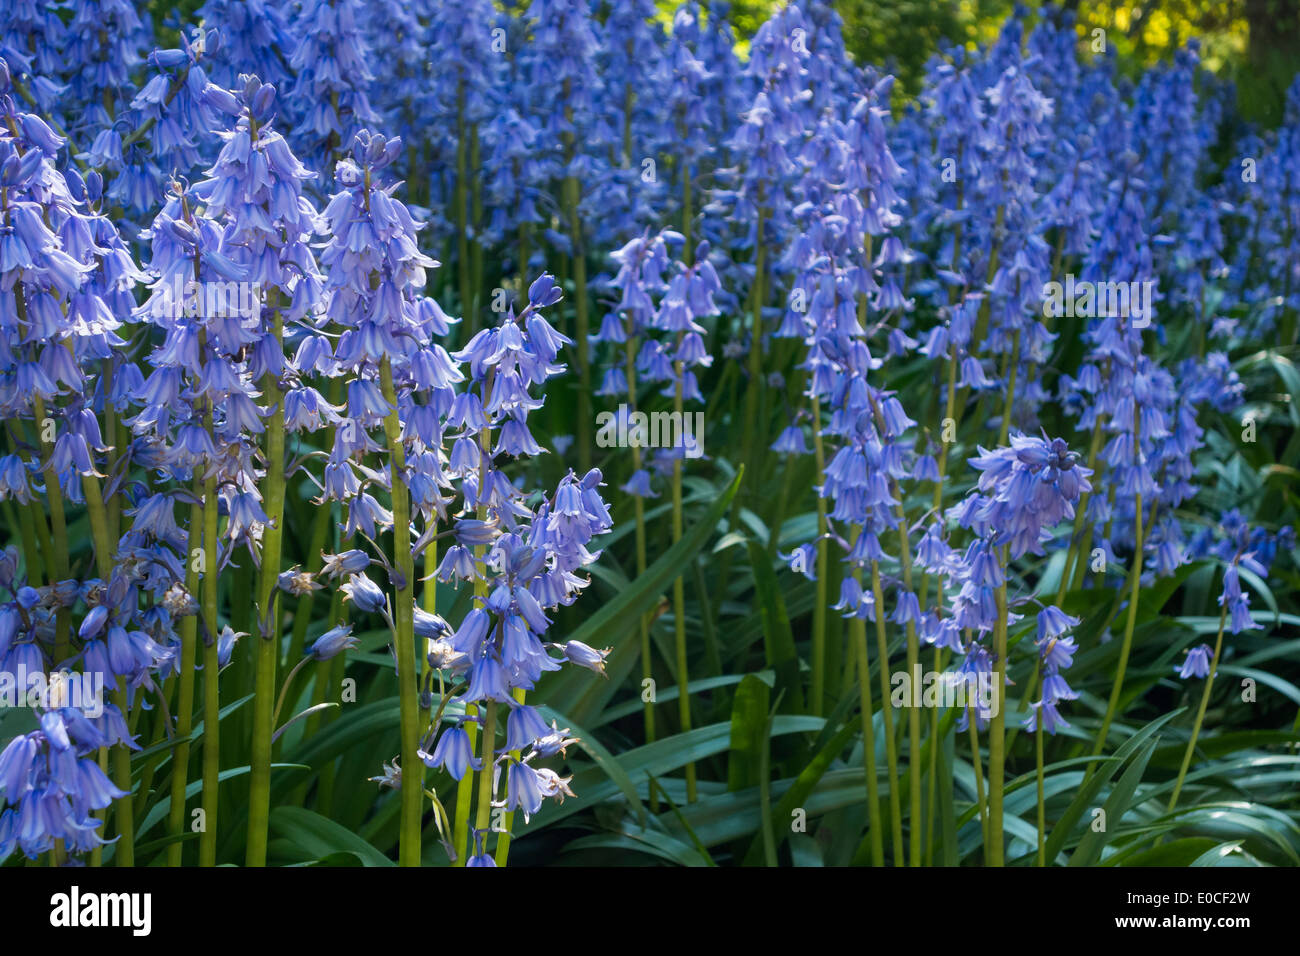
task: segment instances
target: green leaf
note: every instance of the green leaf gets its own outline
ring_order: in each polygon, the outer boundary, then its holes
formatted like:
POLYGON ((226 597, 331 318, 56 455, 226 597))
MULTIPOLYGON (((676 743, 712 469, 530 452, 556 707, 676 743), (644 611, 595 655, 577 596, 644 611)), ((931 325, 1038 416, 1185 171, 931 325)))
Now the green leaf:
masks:
MULTIPOLYGON (((165 817, 170 807, 170 797, 164 794, 164 798, 154 805, 136 829, 136 839, 142 836, 158 822, 165 817)), ((251 768, 247 765, 230 769, 219 772, 218 780, 221 782, 247 774, 251 768)), ((185 793, 187 801, 202 790, 202 780, 195 780, 187 785, 185 793)), ((272 769, 290 769, 305 770, 311 769, 301 764, 279 763, 272 763, 272 769)), ((104 857, 108 857, 109 852, 107 848, 104 857)), ((302 782, 299 777, 296 782, 302 782)))
POLYGON ((564 851, 569 852, 591 849, 612 849, 628 852, 637 852, 655 856, 682 866, 708 866, 706 859, 692 847, 659 830, 647 830, 625 822, 617 832, 583 837, 565 844, 564 851))
POLYGON ((1112 757, 1098 757, 1098 765, 1082 782, 1074 799, 1053 827, 1045 845, 1046 859, 1050 862, 1055 860, 1064 847, 1073 827, 1087 807, 1091 806, 1102 787, 1139 747, 1160 728, 1182 712, 1186 708, 1179 708, 1147 724, 1121 745, 1112 757))
POLYGON ((1250 668, 1227 665, 1222 665, 1217 669, 1222 673, 1249 678, 1260 684, 1264 684, 1286 697, 1300 707, 1300 690, 1294 685, 1278 676, 1262 671, 1250 668))
MULTIPOLYGON (((857 722, 850 720, 845 723, 834 737, 824 745, 814 758, 798 776, 772 812, 771 825, 778 849, 785 837, 791 833, 790 822, 795 808, 802 808, 807 812, 806 801, 825 775, 836 756, 842 752, 859 729, 857 722)), ((744 859, 744 865, 758 865, 763 854, 761 834, 750 846, 744 859)), ((862 796, 865 801, 865 772, 862 796)))
POLYGON ((1089 828, 1068 861, 1068 866, 1091 866, 1097 862, 1109 838, 1118 828, 1119 821, 1129 807, 1156 746, 1157 740, 1148 740, 1131 760, 1123 775, 1103 806, 1105 827, 1100 831, 1089 828))
POLYGON ((1222 843, 1206 851, 1188 864, 1192 867, 1253 866, 1261 866, 1260 862, 1242 848, 1243 841, 1232 841, 1222 843))
POLYGON ((1208 850, 1216 846, 1216 840, 1200 837, 1189 837, 1179 839, 1143 850, 1137 844, 1132 848, 1132 852, 1117 853, 1107 858, 1102 864, 1109 866, 1117 865, 1122 862, 1125 867, 1186 867, 1208 850))
POLYGON ((1297 852, 1297 840, 1300 830, 1289 817, 1262 805, 1250 803, 1213 802, 1204 804, 1168 815, 1166 819, 1175 820, 1180 829, 1187 829, 1198 834, 1226 839, 1239 839, 1262 838, 1266 845, 1281 851, 1291 865, 1300 866, 1300 856, 1297 852))
POLYGON ((272 810, 270 816, 270 828, 273 833, 291 840, 300 851, 312 859, 319 860, 341 852, 354 853, 364 866, 389 867, 397 865, 383 853, 349 829, 311 810, 299 807, 279 806, 272 810))
POLYGON ((734 696, 731 717, 730 749, 728 759, 728 789, 734 791, 758 785, 762 751, 767 745, 766 732, 771 695, 768 685, 750 674, 741 683, 734 696))
POLYGON ((796 712, 803 711, 803 705, 798 656, 789 619, 778 581, 766 551, 753 539, 747 543, 763 625, 766 661, 766 666, 776 672, 776 689, 785 693, 788 709, 796 712))
MULTIPOLYGON (((775 672, 768 669, 748 674, 732 674, 689 681, 688 693, 692 695, 707 691, 738 684, 750 676, 755 677, 770 687, 774 685, 775 672)), ((602 712, 599 720, 589 726, 600 727, 626 717, 641 713, 644 705, 638 697, 624 703, 607 708, 602 712)), ((675 684, 667 687, 659 688, 656 694, 656 705, 662 705, 677 700, 680 694, 680 688, 675 684)))

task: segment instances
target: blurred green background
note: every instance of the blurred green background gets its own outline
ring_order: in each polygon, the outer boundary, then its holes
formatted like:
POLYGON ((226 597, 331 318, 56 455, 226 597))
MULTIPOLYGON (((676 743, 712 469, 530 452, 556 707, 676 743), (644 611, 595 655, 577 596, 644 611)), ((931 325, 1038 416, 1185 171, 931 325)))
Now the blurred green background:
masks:
MULTIPOLYGON (((1271 127, 1281 122, 1285 90, 1300 68, 1300 0, 1148 0, 1128 3, 1067 1, 1061 4, 1022 3, 1033 18, 1054 16, 1064 9, 1073 11, 1081 42, 1086 42, 1097 28, 1105 29, 1107 42, 1115 47, 1121 70, 1133 75, 1156 60, 1166 59, 1191 36, 1201 38, 1203 64, 1236 85, 1242 117, 1271 127)), ((885 66, 899 77, 904 94, 917 92, 927 59, 943 45, 989 43, 1017 4, 1010 0, 835 0, 834 5, 844 19, 846 46, 860 61, 885 66)), ((766 0, 736 0, 732 14, 741 35, 751 33, 777 4, 766 0)))

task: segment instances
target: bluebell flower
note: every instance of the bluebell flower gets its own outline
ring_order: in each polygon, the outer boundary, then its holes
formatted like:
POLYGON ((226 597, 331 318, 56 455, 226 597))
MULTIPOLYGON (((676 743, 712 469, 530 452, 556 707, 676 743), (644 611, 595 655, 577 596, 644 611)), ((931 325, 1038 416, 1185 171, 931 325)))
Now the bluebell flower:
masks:
POLYGON ((325 632, 312 644, 307 653, 313 659, 317 661, 324 661, 329 660, 344 652, 357 646, 359 640, 351 634, 352 629, 351 625, 340 625, 325 632))
POLYGON ((431 755, 421 751, 421 758, 429 768, 443 768, 456 780, 461 779, 467 770, 482 770, 482 762, 474 756, 468 735, 462 727, 454 726, 443 731, 431 755))
POLYGON ((507 800, 506 805, 508 809, 521 811, 526 822, 540 810, 545 795, 543 791, 543 782, 537 771, 523 761, 512 761, 508 768, 507 800))
POLYGON ((1208 645, 1203 643, 1188 650, 1181 666, 1175 666, 1174 670, 1181 679, 1204 678, 1209 676, 1212 656, 1212 650, 1208 645))
POLYGON ((512 708, 507 719, 507 733, 506 748, 510 750, 524 750, 532 746, 535 742, 551 735, 551 729, 545 722, 536 708, 526 705, 519 705, 512 708))
POLYGON ((364 574, 354 574, 349 577, 349 581, 341 587, 345 600, 351 600, 359 610, 368 613, 382 613, 386 607, 386 598, 384 592, 364 574))
POLYGON ((576 664, 605 676, 604 662, 610 652, 608 648, 602 651, 598 651, 579 641, 572 640, 565 643, 562 648, 567 659, 576 664))

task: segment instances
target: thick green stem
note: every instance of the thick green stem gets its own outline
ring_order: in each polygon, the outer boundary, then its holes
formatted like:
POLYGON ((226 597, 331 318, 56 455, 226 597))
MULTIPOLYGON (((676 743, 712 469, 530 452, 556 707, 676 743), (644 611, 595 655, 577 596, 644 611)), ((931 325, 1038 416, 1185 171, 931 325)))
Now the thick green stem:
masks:
MULTIPOLYGON (((921 866, 923 821, 922 814, 920 722, 920 708, 908 706, 910 801, 909 864, 914 867, 921 866)), ((902 502, 902 494, 896 481, 891 480, 891 491, 894 499, 900 552, 899 557, 905 592, 913 592, 913 580, 908 523, 902 502)), ((905 623, 907 675, 914 675, 919 668, 919 638, 914 620, 910 619, 905 623)), ((871 398, 873 414, 880 429, 885 427, 884 416, 877 402, 871 398)), ((876 594, 877 601, 876 612, 878 619, 883 615, 883 605, 880 600, 880 595, 876 594)))
MULTIPOLYGON (((134 867, 134 842, 135 832, 130 759, 130 752, 123 744, 112 748, 114 784, 120 789, 126 792, 127 796, 116 801, 114 805, 114 817, 117 829, 116 865, 122 867, 134 867)), ((129 708, 124 679, 110 695, 115 706, 125 717, 129 708)))
MULTIPOLYGON (((879 794, 877 761, 875 746, 873 695, 871 685, 869 656, 865 619, 855 615, 850 625, 859 675, 859 690, 867 796, 868 821, 872 866, 883 866, 882 807, 879 794)), ((890 784, 891 799, 895 803, 896 779, 891 771, 890 784)), ((886 716, 890 708, 887 695, 881 705, 886 716)), ((895 863, 901 848, 901 839, 896 837, 895 863)), ((886 741, 893 737, 886 728, 886 741)), ((882 660, 882 673, 886 670, 884 658, 882 660)))
MULTIPOLYGON (((919 708, 913 706, 908 708, 909 728, 909 767, 911 784, 910 793, 909 862, 912 867, 921 866, 922 826, 921 750, 920 735, 921 717, 919 708)), ((902 563, 905 589, 910 592, 912 588, 910 550, 907 525, 900 504, 898 508, 899 519, 900 559, 902 563)), ((908 674, 913 676, 919 668, 919 639, 914 620, 908 620, 906 626, 908 674)), ((877 615, 883 614, 883 608, 878 606, 877 615)))
MULTIPOLYGON (((202 611, 205 630, 203 657, 204 669, 202 788, 203 829, 199 841, 199 859, 201 867, 212 867, 216 864, 217 820, 220 777, 220 729, 219 656, 217 620, 218 596, 218 508, 215 476, 207 476, 203 486, 203 528, 204 568, 202 580, 202 611)), ((210 428, 211 412, 210 406, 204 418, 210 428)))
POLYGON ((475 829, 481 832, 489 830, 491 822, 491 804, 492 800, 497 716, 497 702, 489 699, 484 706, 482 749, 482 768, 479 773, 475 829))
POLYGON ((1035 731, 1036 741, 1036 777, 1037 799, 1037 861, 1039 867, 1046 867, 1045 842, 1045 833, 1046 827, 1045 816, 1044 777, 1044 746, 1042 720, 1038 719, 1036 723, 1035 731))
MULTIPOLYGON (((119 867, 134 867, 134 812, 132 796, 131 759, 130 751, 124 746, 116 746, 112 751, 115 785, 128 794, 114 803, 114 817, 117 828, 116 860, 119 867)), ((108 528, 107 517, 97 476, 83 476, 83 486, 94 545, 97 572, 106 583, 111 575, 114 549, 108 528)), ((125 681, 121 680, 112 693, 112 701, 125 719, 128 713, 128 705, 125 681)), ((54 482, 50 498, 61 498, 56 478, 51 470, 48 478, 54 482)), ((59 522, 55 521, 56 537, 59 533, 59 522)), ((66 561, 66 549, 62 553, 66 561)), ((66 529, 63 533, 66 542, 66 529)))
MULTIPOLYGON (((934 820, 936 813, 936 796, 938 772, 938 758, 940 730, 940 707, 931 708, 929 758, 927 784, 924 866, 931 866, 934 844, 934 820)), ((937 645, 934 649, 933 666, 935 674, 943 674, 946 651, 937 645)))
MULTIPOLYGON (((956 397, 957 350, 952 346, 947 365, 946 401, 944 418, 939 422, 940 450, 937 464, 938 476, 934 483, 932 510, 936 516, 942 517, 944 482, 948 460, 949 441, 944 440, 945 422, 951 420, 956 424, 954 413, 956 397)), ((924 573, 921 582, 921 592, 918 599, 919 606, 922 611, 927 610, 929 575, 924 573)), ((955 444, 956 437, 954 432, 953 440, 955 444)))
POLYGON ((976 789, 976 801, 986 853, 989 846, 989 832, 988 805, 986 799, 982 758, 978 735, 978 723, 973 713, 968 712, 968 732, 970 740, 972 760, 976 789))
MULTIPOLYGON (((816 497, 817 527, 818 533, 816 563, 816 594, 813 612, 811 665, 812 669, 810 703, 811 713, 816 716, 823 716, 826 679, 826 643, 828 592, 828 556, 826 535, 828 529, 825 499, 819 493, 816 497)), ((819 398, 814 395, 811 401, 813 420, 813 440, 817 476, 823 475, 825 467, 825 449, 820 425, 821 419, 819 398)))
MULTIPOLYGON (((512 830, 514 815, 514 811, 507 811, 504 818, 503 827, 503 832, 499 833, 494 860, 499 868, 507 865, 509 852, 512 840, 512 830)), ((512 693, 515 700, 520 704, 525 703, 526 693, 523 688, 515 688, 512 693)), ((520 750, 511 750, 508 757, 513 761, 518 761, 521 756, 520 750)))
MULTIPOLYGON (((70 555, 64 501, 58 474, 53 463, 54 440, 54 420, 46 418, 46 409, 42 398, 35 397, 34 407, 44 462, 46 497, 50 518, 51 540, 49 545, 51 582, 68 579, 70 575, 70 555)), ((106 584, 111 570, 112 547, 107 538, 107 525, 102 499, 99 503, 100 518, 99 527, 105 540, 96 539, 99 573, 106 584), (102 559, 98 554, 101 549, 104 553, 102 559)), ((66 611, 61 611, 57 616, 54 646, 54 664, 61 665, 70 655, 68 617, 66 611)), ((82 484, 98 480, 89 476, 82 484)))
MULTIPOLYGON (((474 773, 467 771, 458 783, 454 820, 453 838, 456 857, 452 864, 462 868, 469 858, 471 846, 469 827, 473 796, 474 773)), ((491 429, 485 426, 478 434, 480 452, 479 489, 486 488, 491 464, 491 429)), ((473 587, 475 599, 481 603, 487 599, 486 567, 485 562, 486 546, 481 545, 474 548, 476 572, 473 587)), ((475 752, 476 723, 471 720, 463 725, 469 739, 470 751, 475 752)), ((485 400, 491 393, 494 375, 490 369, 482 386, 482 396, 485 400)), ((477 520, 485 520, 489 514, 485 503, 479 503, 476 509, 477 520)), ((466 717, 478 717, 478 707, 473 704, 466 704, 466 717)), ((492 747, 492 742, 485 739, 484 749, 492 747)))
MULTIPOLYGON (((643 695, 644 700, 643 715, 645 742, 650 743, 655 740, 655 695, 644 692, 653 686, 653 663, 649 616, 643 613, 639 618, 640 651, 643 695)), ((633 499, 635 527, 635 567, 638 580, 645 572, 647 567, 647 539, 644 514, 644 499, 637 494, 633 499)), ((629 327, 625 351, 625 373, 628 385, 629 411, 635 412, 638 400, 637 387, 636 358, 640 342, 629 327)), ((633 472, 641 470, 642 459, 640 446, 635 444, 631 447, 633 472)), ((652 795, 652 802, 657 812, 657 797, 652 795)))
MULTIPOLYGON (((1005 750, 1005 707, 999 706, 992 719, 989 746, 989 827, 987 851, 987 861, 990 866, 1002 867, 1004 857, 1003 834, 1003 811, 1005 750)), ((1002 549, 1003 582, 996 590, 995 658, 993 664, 993 692, 1002 695, 1005 686, 1007 647, 1007 599, 1005 579, 1005 549, 1002 549)))
POLYGON ((410 541, 410 502, 405 480, 405 457, 390 359, 385 356, 380 369, 382 392, 391 409, 384 422, 390 461, 394 535, 394 565, 396 570, 394 616, 399 692, 402 785, 399 860, 402 866, 419 866, 421 861, 421 821, 423 797, 423 763, 418 756, 419 742, 419 689, 415 650, 414 605, 415 570, 410 541))
MULTIPOLYGON (((893 860, 896 867, 904 866, 904 844, 902 834, 902 816, 898 782, 900 778, 898 767, 897 740, 895 735, 890 690, 889 655, 888 641, 884 611, 884 601, 878 562, 873 561, 871 565, 871 578, 878 651, 880 658, 880 676, 882 699, 882 713, 887 756, 887 767, 890 781, 889 796, 891 815, 893 860)), ((864 675, 863 680, 869 679, 864 675)))
MULTIPOLYGON (((268 373, 263 380, 264 397, 272 409, 266 423, 266 472, 264 479, 263 507, 269 521, 263 529, 257 606, 255 691, 250 759, 249 812, 245 863, 251 867, 265 866, 269 831, 271 764, 276 682, 280 645, 277 587, 280 570, 285 514, 285 444, 284 399, 277 377, 268 373)), ((282 340, 283 318, 277 309, 273 314, 273 333, 277 342, 282 340)))
MULTIPOLYGON (((197 617, 191 614, 182 620, 180 628, 181 652, 176 711, 176 745, 173 750, 168 833, 177 840, 168 847, 167 861, 169 866, 181 866, 184 846, 179 840, 184 826, 185 806, 194 709, 197 617)), ((199 588, 199 557, 202 535, 202 503, 197 501, 191 505, 186 556, 186 589, 193 599, 199 588)))
MULTIPOLYGON (((673 597, 676 661, 679 696, 678 700, 681 732, 686 734, 692 728, 691 716, 685 618, 684 578, 680 575, 673 580, 673 597)), ((683 508, 682 467, 684 448, 679 448, 673 460, 672 483, 672 542, 675 546, 681 539, 684 531, 683 508)), ((684 373, 683 362, 675 362, 674 411, 679 421, 684 420, 682 378, 684 373)), ((685 765, 685 776, 688 802, 695 802, 697 795, 696 767, 693 761, 685 765)))

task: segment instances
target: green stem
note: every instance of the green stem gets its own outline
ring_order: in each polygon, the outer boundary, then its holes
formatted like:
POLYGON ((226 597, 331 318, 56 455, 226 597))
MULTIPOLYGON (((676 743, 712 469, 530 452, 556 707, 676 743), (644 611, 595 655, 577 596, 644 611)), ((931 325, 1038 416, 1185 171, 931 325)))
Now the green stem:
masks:
MULTIPOLYGON (((916 706, 908 706, 910 799, 909 863, 913 868, 921 865, 923 821, 922 817, 920 711, 916 706)), ((891 480, 891 492, 896 503, 895 510, 900 551, 899 557, 903 580, 903 587, 908 593, 914 589, 908 524, 902 502, 902 494, 896 481, 891 480)), ((907 620, 906 625, 906 663, 909 676, 915 674, 919 665, 919 639, 914 620, 907 620)), ((871 404, 878 427, 883 430, 885 425, 883 413, 873 397, 871 404)), ((883 614, 883 606, 877 593, 876 615, 879 621, 883 614)))
POLYGON ((988 804, 986 800, 982 759, 978 736, 978 723, 974 714, 968 712, 968 731, 971 747, 976 789, 976 801, 986 853, 989 846, 989 831, 988 804))
POLYGON ((294 679, 313 658, 309 656, 303 656, 290 670, 285 678, 273 712, 272 725, 278 726, 280 717, 290 689, 294 679))
MULTIPOLYGON (((50 519, 52 567, 51 582, 68 579, 70 575, 70 555, 64 501, 58 474, 53 463, 54 442, 46 438, 46 410, 42 398, 35 397, 34 406, 45 466, 45 482, 50 519)), ((102 579, 106 584, 111 573, 112 545, 108 539, 106 518, 103 514, 102 499, 99 503, 101 515, 100 530, 104 540, 96 538, 97 564, 102 579)), ((67 611, 61 611, 57 618, 54 647, 54 661, 57 666, 67 659, 70 653, 68 633, 67 611)), ((98 480, 91 476, 84 484, 98 480)))
MULTIPOLYGON (((816 497, 817 527, 818 534, 816 564, 816 594, 813 612, 811 665, 812 669, 810 711, 815 716, 823 716, 826 678, 826 641, 828 594, 828 555, 826 535, 828 529, 825 499, 819 493, 816 497)), ((825 467, 825 450, 820 425, 820 398, 814 395, 811 400, 813 420, 813 439, 817 476, 823 475, 825 467)))
MULTIPOLYGON (((992 720, 989 748, 989 843, 987 849, 989 866, 1002 867, 1004 854, 1003 828, 1004 762, 1005 707, 999 706, 992 720)), ((1006 662, 1008 640, 1007 627, 1006 559, 1006 549, 1002 549, 1003 583, 995 590, 997 615, 995 630, 995 653, 993 683, 996 693, 1002 694, 1005 684, 1006 662)))
POLYGON ((1222 648, 1227 612, 1227 601, 1222 606, 1214 651, 1209 673, 1206 678, 1191 735, 1181 764, 1179 773, 1166 812, 1172 812, 1176 805, 1194 754, 1197 741, 1207 708, 1222 648))
MULTIPOLYGON (((130 752, 123 744, 112 748, 114 784, 128 795, 116 801, 114 807, 118 839, 116 845, 116 865, 120 867, 134 867, 134 837, 135 833, 130 758, 130 752)), ((124 679, 112 693, 113 703, 125 718, 129 708, 124 679)))
MULTIPOLYGON (((1017 711, 1023 713, 1037 690, 1040 674, 1037 669, 1032 679, 1027 686, 1020 700, 1017 711)), ((1020 729, 1018 726, 1012 726, 1006 740, 1006 751, 1011 752, 1020 729)))
MULTIPOLYGON (((1108 732, 1118 706, 1131 647, 1139 601, 1143 560, 1144 533, 1143 522, 1144 516, 1142 496, 1139 491, 1135 496, 1135 544, 1127 620, 1119 658, 1108 704, 1098 736, 1094 744, 1092 756, 1099 756, 1104 748, 1108 732)), ((1135 403, 1133 436, 1135 457, 1140 453, 1140 436, 1141 406, 1135 403)))
MULTIPOLYGON (((635 567, 638 580, 645 572, 647 567, 647 540, 644 513, 644 500, 638 495, 633 497, 635 528, 635 567)), ((643 695, 647 687, 653 687, 653 660, 649 616, 643 613, 639 618, 640 651, 643 695)), ((636 363, 639 341, 635 335, 628 334, 625 350, 625 374, 627 379, 630 411, 636 411, 638 401, 636 363)), ((655 705, 652 694, 644 703, 643 716, 645 743, 652 743, 655 739, 655 705)), ((633 471, 640 471, 642 464, 641 450, 638 444, 631 447, 633 471)), ((652 808, 657 812, 657 797, 652 797, 652 808)))
POLYGON ((390 358, 385 357, 380 368, 381 386, 390 410, 384 422, 390 460, 396 578, 394 616, 399 692, 402 786, 399 860, 402 866, 419 866, 421 861, 421 822, 423 799, 423 764, 419 757, 419 693, 415 646, 414 615, 414 595, 415 573, 410 543, 410 503, 404 476, 405 457, 390 358))
MULTIPOLYGON (((182 620, 180 629, 181 647, 181 662, 179 670, 176 715, 176 736, 178 743, 173 750, 168 834, 177 840, 168 847, 167 860, 169 866, 181 866, 184 845, 179 839, 182 833, 184 822, 189 760, 191 750, 190 737, 193 727, 197 619, 196 615, 188 615, 182 620)), ((202 532, 202 504, 197 500, 190 508, 188 539, 186 554, 186 590, 193 597, 198 593, 199 576, 196 552, 200 547, 202 532)))
MULTIPOLYGON (((944 418, 939 422, 940 444, 939 458, 937 462, 938 476, 934 483, 932 509, 935 515, 942 516, 944 482, 948 460, 949 442, 943 440, 944 421, 953 420, 955 425, 954 411, 956 398, 957 352, 954 345, 951 350, 947 365, 946 401, 944 418)), ((927 610, 929 574, 922 574, 921 591, 918 601, 922 611, 927 610)), ((954 433, 953 443, 957 439, 954 433)))
MULTIPOLYGON (((470 853, 469 820, 472 807, 474 774, 467 771, 458 783, 455 810, 453 838, 456 856, 453 866, 464 867, 470 853)), ((478 488, 486 487, 491 461, 491 427, 485 427, 479 431, 480 463, 478 488)), ((486 547, 481 545, 474 548, 476 572, 473 588, 475 599, 481 602, 485 601, 487 594, 486 569, 485 563, 486 547)), ((472 719, 463 724, 469 740, 471 752, 475 752, 475 741, 477 734, 477 725, 472 719)), ((493 371, 489 370, 482 386, 482 398, 491 394, 494 377, 493 371)), ((480 503, 475 511, 478 520, 485 520, 488 513, 486 504, 480 503)), ((465 710, 467 717, 472 718, 479 715, 476 704, 467 704, 465 710)), ((492 746, 489 740, 484 746, 492 746)))
MULTIPOLYGON (((890 781, 889 794, 891 817, 893 857, 895 867, 904 866, 904 844, 902 835, 901 806, 898 783, 899 779, 897 746, 890 695, 889 653, 884 610, 884 601, 878 562, 872 561, 871 566, 871 577, 878 651, 880 656, 880 678, 882 698, 882 713, 887 755, 887 767, 890 781)), ((864 674, 863 681, 870 679, 864 674)))
MULTIPOLYGON (((867 798, 868 820, 872 866, 883 866, 882 806, 880 801, 874 727, 874 710, 870 674, 869 655, 865 619, 855 615, 850 624, 859 675, 859 688, 867 798)), ((890 784, 891 801, 895 801, 896 779, 891 771, 890 784)), ((901 838, 895 838, 895 863, 901 850, 901 838)), ((882 710, 887 716, 889 709, 888 697, 882 703, 882 710)), ((886 728, 886 741, 890 741, 893 737, 886 728)), ((882 658, 882 674, 886 669, 882 658)), ((897 823, 897 810, 894 814, 897 823)))
POLYGON ((489 699, 484 707, 482 746, 483 759, 479 777, 475 829, 481 832, 489 830, 491 822, 491 807, 493 787, 497 715, 497 702, 489 699))
POLYGON ((1045 828, 1044 765, 1044 747, 1042 721, 1040 718, 1036 723, 1035 731, 1036 741, 1036 775, 1037 797, 1037 859, 1039 867, 1046 867, 1045 844, 1045 828))
MULTIPOLYGON (((680 575, 673 580, 673 605, 677 675, 679 691, 679 715, 682 734, 691 730, 691 716, 685 618, 684 578, 680 575)), ((682 538, 684 529, 683 507, 682 467, 684 448, 679 448, 673 460, 672 481, 672 544, 676 545, 682 538)), ((679 421, 683 420, 684 412, 682 381, 684 372, 683 363, 679 361, 675 363, 674 411, 679 421)), ((696 765, 691 761, 685 765, 685 774, 688 803, 694 803, 697 797, 696 765)))
MULTIPOLYGON (((114 784, 128 795, 115 802, 114 807, 118 838, 116 849, 117 866, 134 867, 134 813, 132 797, 131 754, 125 746, 113 747, 114 784)), ((83 476, 83 487, 94 545, 97 572, 106 583, 111 575, 114 550, 108 529, 107 515, 97 477, 93 475, 83 476)), ((128 707, 125 681, 121 680, 112 693, 112 701, 126 720, 128 707)), ((51 470, 49 480, 54 482, 50 494, 52 499, 61 498, 56 477, 51 470)), ((56 536, 61 533, 66 537, 66 529, 59 531, 60 522, 55 521, 56 536)))
MULTIPOLYGON (((201 867, 213 867, 216 861, 217 821, 220 773, 220 730, 219 655, 217 621, 218 595, 218 508, 215 476, 207 476, 203 485, 203 528, 204 570, 202 580, 202 612, 206 631, 203 650, 204 670, 202 789, 203 827, 199 842, 199 859, 201 867)), ((210 429, 212 414, 210 405, 205 414, 205 423, 210 429)))
MULTIPOLYGON (((920 709, 914 706, 908 708, 909 728, 910 816, 909 831, 909 864, 914 867, 920 866, 922 846, 922 821, 921 754, 920 731, 921 720, 920 709)), ((898 508, 899 518, 900 559, 902 563, 905 589, 910 592, 912 588, 911 564, 907 526, 900 504, 898 508)), ((917 671, 919 662, 919 639, 913 619, 906 622, 907 652, 907 664, 909 676, 917 671)), ((884 608, 877 606, 877 614, 882 616, 884 608)))
MULTIPOLYGON (((934 818, 936 814, 936 794, 938 767, 940 708, 931 708, 929 760, 927 782, 925 841, 925 866, 931 866, 934 844, 934 818)), ((943 672, 945 661, 945 650, 936 646, 934 649, 933 662, 934 673, 939 674, 943 672)))
MULTIPOLYGON (((503 832, 499 833, 494 860, 498 867, 506 867, 508 860, 508 855, 512 840, 512 830, 514 815, 514 811, 507 811, 504 818, 503 832)), ((520 704, 525 703, 526 693, 523 688, 514 688, 513 693, 514 699, 520 704)), ((513 750, 509 752, 509 756, 512 761, 519 761, 521 754, 520 750, 513 750)))
MULTIPOLYGON (((263 394, 272 411, 266 422, 266 473, 264 477, 264 508, 268 521, 263 530, 257 607, 255 692, 250 760, 249 811, 246 853, 246 864, 250 867, 265 867, 269 829, 271 761, 278 660, 281 647, 278 613, 277 587, 280 570, 285 513, 285 440, 284 401, 277 377, 269 372, 263 379, 263 394)), ((273 333, 277 342, 282 340, 283 318, 277 309, 273 314, 273 333)))

